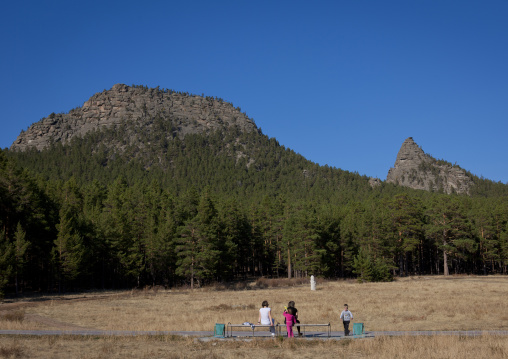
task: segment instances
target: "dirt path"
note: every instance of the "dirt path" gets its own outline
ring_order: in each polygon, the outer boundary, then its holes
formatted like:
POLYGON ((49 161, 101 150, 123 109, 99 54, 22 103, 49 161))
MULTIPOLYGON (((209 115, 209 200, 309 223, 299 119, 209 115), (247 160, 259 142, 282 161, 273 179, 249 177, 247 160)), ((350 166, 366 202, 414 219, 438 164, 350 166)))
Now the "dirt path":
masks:
MULTIPOLYGON (((169 335, 190 336, 195 337, 200 340, 212 340, 216 339, 225 340, 241 340, 264 339, 273 339, 269 332, 259 332, 254 337, 248 332, 233 332, 231 337, 223 338, 214 338, 214 333, 210 331, 190 331, 186 332, 182 331, 124 331, 114 330, 110 331, 102 330, 93 330, 79 329, 75 330, 68 329, 64 330, 0 330, 0 335, 32 335, 30 336, 61 335, 94 336, 154 336, 169 335)), ((485 335, 508 336, 508 331, 473 331, 378 331, 366 332, 364 335, 344 337, 343 332, 331 332, 330 338, 326 333, 309 333, 304 337, 295 339, 299 340, 325 340, 364 339, 373 338, 381 336, 429 336, 442 335, 476 337, 480 337, 485 335)))
MULTIPOLYGON (((56 297, 46 297, 15 301, 11 302, 6 302, 0 303, 0 316, 7 315, 11 313, 29 308, 36 307, 48 301, 56 301, 77 302, 95 300, 108 297, 107 295, 101 296, 95 296, 97 295, 88 297, 84 296, 74 297, 64 297, 60 296, 56 297)), ((26 313, 24 315, 24 320, 31 322, 42 324, 44 327, 53 328, 62 331, 97 331, 97 329, 93 328, 79 326, 72 323, 63 322, 36 314, 26 313)))
POLYGON ((90 330, 96 330, 98 329, 79 326, 71 323, 62 322, 51 318, 45 317, 35 314, 25 314, 24 320, 37 323, 49 328, 53 328, 64 331, 69 331, 90 330))

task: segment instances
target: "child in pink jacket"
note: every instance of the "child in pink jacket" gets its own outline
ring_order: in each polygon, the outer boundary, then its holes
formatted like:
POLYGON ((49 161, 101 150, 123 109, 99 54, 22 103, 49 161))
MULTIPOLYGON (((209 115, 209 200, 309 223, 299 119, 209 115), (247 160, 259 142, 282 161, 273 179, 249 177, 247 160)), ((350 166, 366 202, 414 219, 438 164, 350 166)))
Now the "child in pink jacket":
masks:
POLYGON ((283 312, 284 317, 286 318, 286 322, 288 337, 294 337, 293 329, 292 328, 295 323, 296 323, 296 319, 293 312, 293 308, 289 307, 291 308, 286 308, 288 309, 283 312))

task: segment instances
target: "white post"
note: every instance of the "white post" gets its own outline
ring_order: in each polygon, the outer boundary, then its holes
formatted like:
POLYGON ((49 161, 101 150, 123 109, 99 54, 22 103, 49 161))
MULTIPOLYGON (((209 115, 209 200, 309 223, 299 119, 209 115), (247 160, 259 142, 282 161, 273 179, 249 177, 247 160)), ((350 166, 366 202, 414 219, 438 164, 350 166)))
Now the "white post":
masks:
POLYGON ((311 290, 315 291, 316 289, 316 284, 314 276, 312 274, 310 281, 311 286, 311 290))

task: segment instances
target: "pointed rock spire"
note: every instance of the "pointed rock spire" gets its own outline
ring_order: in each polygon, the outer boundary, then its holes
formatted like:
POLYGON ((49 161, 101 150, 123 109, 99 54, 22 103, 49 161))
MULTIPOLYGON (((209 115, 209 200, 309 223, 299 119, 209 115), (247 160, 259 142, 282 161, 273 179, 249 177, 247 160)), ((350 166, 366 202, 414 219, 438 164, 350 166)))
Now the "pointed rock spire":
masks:
POLYGON ((408 137, 403 143, 398 153, 396 160, 395 166, 402 165, 408 161, 419 161, 424 160, 426 156, 424 152, 414 141, 412 137, 408 137))
POLYGON ((468 193, 473 183, 464 170, 457 166, 454 166, 444 161, 438 161, 423 151, 414 141, 412 137, 408 137, 403 143, 399 151, 393 168, 389 170, 386 180, 386 182, 400 185, 412 188, 433 191, 442 191, 446 193, 468 193))

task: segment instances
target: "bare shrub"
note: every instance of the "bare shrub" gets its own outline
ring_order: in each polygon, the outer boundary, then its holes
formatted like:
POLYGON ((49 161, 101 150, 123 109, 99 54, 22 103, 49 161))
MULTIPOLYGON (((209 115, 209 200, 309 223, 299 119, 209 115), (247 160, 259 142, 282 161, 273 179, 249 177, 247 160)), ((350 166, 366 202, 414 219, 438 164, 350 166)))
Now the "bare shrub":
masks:
POLYGON ((25 354, 22 345, 21 346, 17 340, 12 343, 4 345, 0 345, 0 357, 3 358, 20 358, 25 357, 25 354))
POLYGON ((416 321, 425 320, 425 316, 413 315, 409 316, 402 316, 402 321, 416 321))
POLYGON ((306 285, 310 283, 310 278, 290 278, 292 279, 284 278, 276 278, 270 279, 262 277, 256 281, 255 287, 259 289, 273 288, 284 287, 290 287, 295 286, 306 285))
POLYGON ((58 338, 57 336, 51 336, 51 335, 46 337, 47 339, 47 343, 50 348, 52 348, 57 344, 58 338))
POLYGON ((11 311, 7 313, 2 315, 1 318, 3 320, 13 322, 23 322, 25 316, 25 312, 21 310, 17 310, 15 311, 11 311))
POLYGON ((236 305, 234 304, 226 304, 223 303, 218 305, 209 308, 210 310, 221 311, 242 310, 253 310, 257 307, 253 304, 247 304, 249 305, 241 304, 236 305))
POLYGON ((156 286, 152 286, 151 289, 154 294, 156 294, 160 291, 163 291, 165 288, 163 286, 157 285, 156 286))
POLYGON ((234 290, 234 291, 245 290, 251 289, 248 282, 246 281, 236 281, 238 282, 220 283, 216 283, 212 285, 213 290, 217 291, 234 290))
POLYGON ((239 282, 235 283, 234 288, 234 290, 244 290, 249 288, 248 285, 248 283, 244 281, 239 282))
POLYGON ((213 306, 209 309, 221 311, 231 310, 232 308, 232 306, 227 304, 218 304, 220 305, 213 306))
POLYGON ((228 290, 228 286, 224 283, 216 283, 214 286, 216 291, 223 291, 228 290))
POLYGON ((223 359, 223 356, 215 353, 211 351, 204 353, 190 353, 192 354, 186 353, 178 353, 180 354, 173 353, 167 358, 171 359, 191 359, 189 358, 198 359, 223 359))
POLYGON ((256 280, 256 287, 260 289, 264 289, 269 287, 268 282, 269 280, 263 277, 262 277, 256 280))
POLYGON ((103 342, 99 349, 100 354, 101 353, 106 355, 110 355, 109 356, 114 353, 115 348, 112 342, 103 342))

